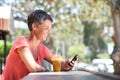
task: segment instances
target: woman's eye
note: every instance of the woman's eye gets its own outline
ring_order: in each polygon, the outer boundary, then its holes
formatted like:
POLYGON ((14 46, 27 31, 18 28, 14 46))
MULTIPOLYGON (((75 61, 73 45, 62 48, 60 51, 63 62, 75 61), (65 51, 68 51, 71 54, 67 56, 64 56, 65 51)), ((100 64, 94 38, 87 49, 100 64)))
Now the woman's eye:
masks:
POLYGON ((48 30, 50 28, 45 28, 43 29, 48 30))
POLYGON ((45 28, 43 29, 45 30, 49 30, 51 28, 47 27, 45 28))

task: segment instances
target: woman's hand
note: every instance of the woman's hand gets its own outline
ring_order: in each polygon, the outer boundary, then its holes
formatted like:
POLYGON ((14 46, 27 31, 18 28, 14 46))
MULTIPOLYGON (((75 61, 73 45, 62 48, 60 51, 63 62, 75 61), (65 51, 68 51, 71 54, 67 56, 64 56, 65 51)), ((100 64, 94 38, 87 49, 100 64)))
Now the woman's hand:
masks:
POLYGON ((40 67, 38 71, 36 72, 45 72, 47 70, 42 66, 40 64, 40 67))
POLYGON ((60 70, 65 71, 73 70, 71 69, 74 67, 75 63, 77 60, 75 61, 71 61, 67 60, 66 62, 62 62, 62 69, 60 70))

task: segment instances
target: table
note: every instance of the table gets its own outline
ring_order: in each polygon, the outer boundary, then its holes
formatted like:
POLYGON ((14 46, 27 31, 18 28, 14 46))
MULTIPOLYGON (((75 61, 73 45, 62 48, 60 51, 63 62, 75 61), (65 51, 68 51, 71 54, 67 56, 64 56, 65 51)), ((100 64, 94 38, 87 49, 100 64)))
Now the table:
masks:
POLYGON ((20 80, 109 80, 111 79, 100 77, 101 76, 97 76, 88 72, 82 71, 70 71, 66 72, 45 72, 31 73, 26 76, 20 80))

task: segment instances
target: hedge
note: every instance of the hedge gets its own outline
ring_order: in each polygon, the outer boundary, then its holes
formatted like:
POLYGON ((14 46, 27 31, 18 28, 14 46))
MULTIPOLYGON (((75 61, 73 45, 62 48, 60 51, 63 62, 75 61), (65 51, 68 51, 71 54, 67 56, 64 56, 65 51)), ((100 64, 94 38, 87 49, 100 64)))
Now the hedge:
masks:
MULTIPOLYGON (((0 57, 4 57, 4 41, 0 41, 0 57)), ((12 43, 7 41, 6 43, 7 45, 6 44, 7 49, 6 47, 6 53, 8 54, 10 49, 12 45, 12 43)))

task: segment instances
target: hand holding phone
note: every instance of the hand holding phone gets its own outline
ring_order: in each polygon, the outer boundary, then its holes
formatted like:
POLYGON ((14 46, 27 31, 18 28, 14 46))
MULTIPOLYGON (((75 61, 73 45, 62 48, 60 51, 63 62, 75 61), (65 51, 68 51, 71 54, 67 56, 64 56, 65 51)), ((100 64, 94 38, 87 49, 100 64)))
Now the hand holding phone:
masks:
POLYGON ((72 61, 76 61, 78 56, 79 55, 75 55, 72 60, 71 60, 69 64, 69 66, 71 62, 72 64, 72 61))

